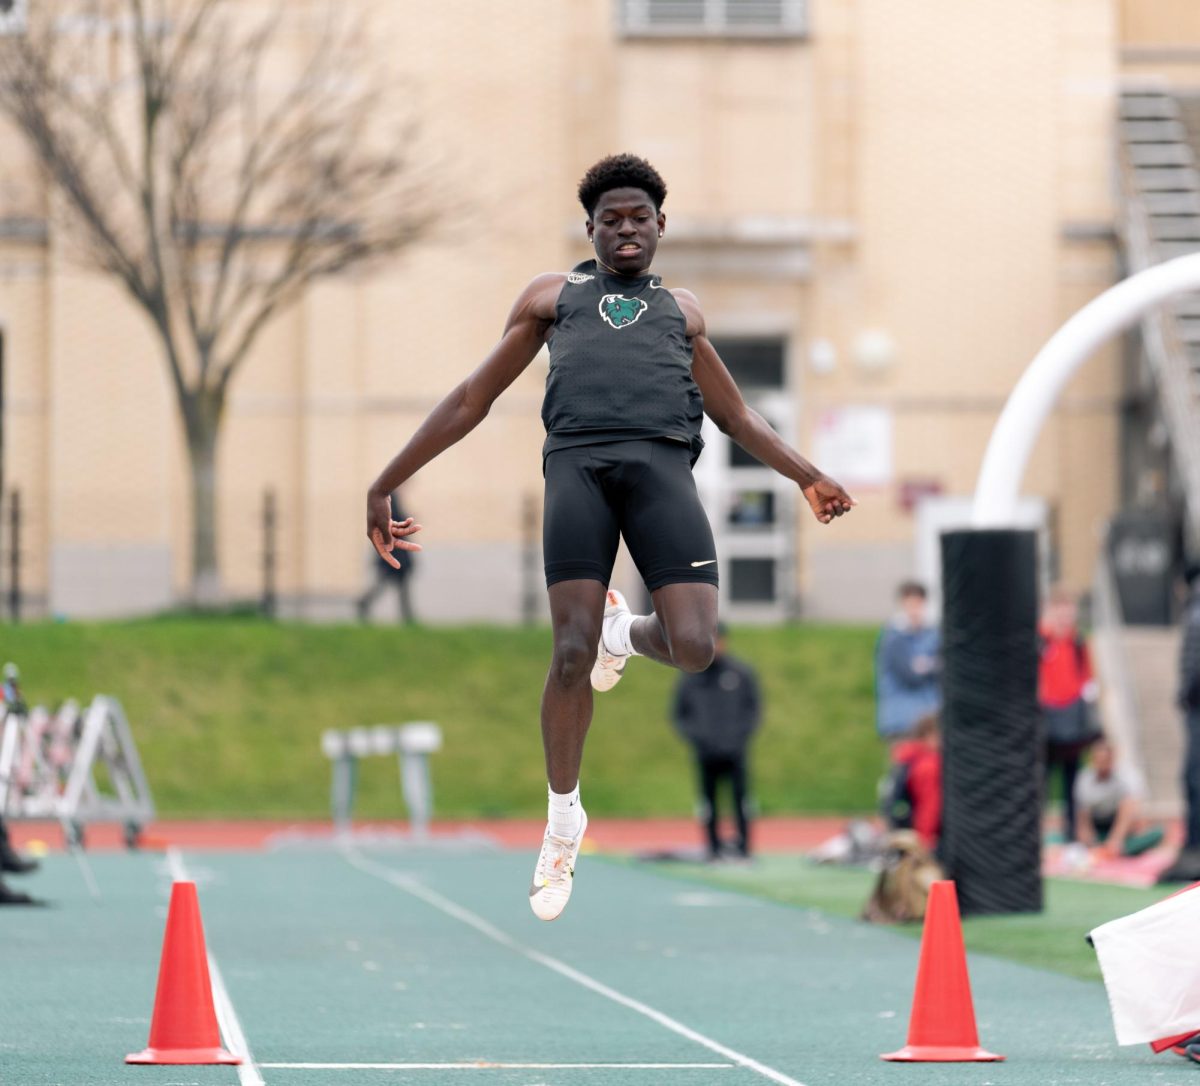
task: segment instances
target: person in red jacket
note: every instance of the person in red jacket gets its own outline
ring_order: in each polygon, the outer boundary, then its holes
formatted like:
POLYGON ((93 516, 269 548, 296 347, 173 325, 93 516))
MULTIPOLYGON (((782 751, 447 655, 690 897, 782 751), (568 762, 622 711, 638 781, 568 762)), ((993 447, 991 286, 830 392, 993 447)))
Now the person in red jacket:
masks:
POLYGON ((1044 779, 1047 788, 1056 769, 1061 773, 1064 814, 1063 835, 1068 843, 1076 839, 1075 782, 1084 753, 1099 736, 1092 707, 1098 692, 1086 640, 1078 629, 1078 616, 1075 598, 1062 587, 1057 586, 1050 591, 1039 635, 1040 648, 1038 698, 1045 726, 1044 779))
POLYGON ((931 853, 936 849, 942 826, 942 759, 938 716, 930 714, 920 718, 914 727, 911 737, 895 744, 892 750, 892 767, 888 779, 889 797, 886 804, 885 814, 892 829, 913 828, 931 853))

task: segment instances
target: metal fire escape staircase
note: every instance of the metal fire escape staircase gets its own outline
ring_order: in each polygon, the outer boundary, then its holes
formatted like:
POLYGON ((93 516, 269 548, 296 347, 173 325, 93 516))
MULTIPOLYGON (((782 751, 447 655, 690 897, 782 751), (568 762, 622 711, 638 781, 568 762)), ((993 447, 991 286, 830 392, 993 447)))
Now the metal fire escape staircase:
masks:
MULTIPOLYGON (((1119 229, 1131 274, 1171 258, 1200 251, 1200 175, 1195 148, 1200 145, 1200 99, 1182 98, 1160 89, 1124 91, 1120 100, 1118 171, 1120 187, 1119 229)), ((1188 533, 1194 543, 1200 543, 1200 294, 1192 293, 1182 296, 1148 316, 1141 324, 1147 362, 1152 374, 1184 499, 1188 533)))
MULTIPOLYGON (((1172 258, 1200 251, 1200 171, 1196 168, 1200 143, 1200 99, 1177 95, 1159 86, 1125 90, 1120 97, 1117 139, 1118 228, 1129 275, 1172 258)), ((1144 773, 1148 786, 1150 814, 1174 815, 1182 808, 1179 782, 1182 751, 1182 728, 1172 699, 1177 679, 1178 632, 1170 628, 1125 625, 1111 567, 1106 554, 1099 563, 1094 596, 1094 646, 1104 684, 1106 726, 1125 758, 1144 773)), ((1145 317, 1141 323, 1143 359, 1166 432, 1191 546, 1200 547, 1200 292, 1182 295, 1145 317)))

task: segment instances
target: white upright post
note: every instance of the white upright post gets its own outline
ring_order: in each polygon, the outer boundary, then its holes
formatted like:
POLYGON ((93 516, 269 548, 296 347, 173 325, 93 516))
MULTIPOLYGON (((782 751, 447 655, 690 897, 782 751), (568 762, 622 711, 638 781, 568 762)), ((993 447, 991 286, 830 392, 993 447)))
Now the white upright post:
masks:
POLYGON ((1083 307, 1061 327, 1034 358, 1009 397, 990 438, 976 486, 972 517, 974 528, 1014 528, 1020 484, 1036 440, 1063 387, 1093 352, 1111 337, 1134 323, 1154 306, 1187 291, 1200 289, 1200 253, 1180 257, 1144 270, 1120 282, 1083 307))

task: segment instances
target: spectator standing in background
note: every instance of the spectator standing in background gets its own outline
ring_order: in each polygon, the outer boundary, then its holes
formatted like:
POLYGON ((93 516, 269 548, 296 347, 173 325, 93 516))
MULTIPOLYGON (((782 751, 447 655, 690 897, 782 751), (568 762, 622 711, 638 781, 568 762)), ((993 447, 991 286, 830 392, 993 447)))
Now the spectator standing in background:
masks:
MULTIPOLYGON (((11 845, 5 823, 0 819, 0 873, 24 874, 37 870, 39 866, 37 861, 24 858, 11 845)), ((22 892, 10 889, 0 877, 0 905, 30 905, 41 904, 37 900, 22 892)))
MULTIPOLYGON (((375 579, 355 603, 359 622, 366 622, 376 599, 390 588, 394 588, 398 595, 399 621, 405 625, 411 625, 416 621, 411 599, 410 584, 416 560, 416 552, 407 552, 406 560, 398 569, 372 551, 371 556, 375 579)), ((392 520, 402 522, 406 519, 400 507, 397 494, 393 493, 390 498, 392 520)))
POLYGON ((19 670, 16 664, 12 662, 4 664, 3 673, 3 681, 0 687, 0 717, 10 711, 21 713, 25 713, 27 708, 21 691, 19 670))
POLYGON ((737 836, 736 847, 738 855, 744 858, 750 855, 750 823, 747 765, 747 747, 761 720, 761 702, 757 679, 750 666, 727 653, 727 630, 723 624, 718 626, 715 654, 712 663, 701 672, 681 674, 676 689, 672 713, 675 726, 695 752, 709 860, 717 860, 721 853, 718 820, 717 790, 721 781, 728 780, 732 789, 737 836))
POLYGON ((1174 862, 1160 877, 1160 882, 1200 881, 1200 563, 1191 563, 1183 574, 1189 594, 1184 612, 1177 701, 1185 717, 1186 739, 1183 776, 1185 800, 1185 838, 1182 850, 1174 862))
POLYGON ((1074 841, 1076 828, 1075 782, 1084 753, 1099 736, 1093 709, 1098 690, 1093 674, 1088 647, 1077 626, 1078 613, 1075 598, 1059 585, 1050 590, 1039 634, 1039 671, 1038 696, 1045 727, 1045 787, 1049 787, 1050 779, 1057 769, 1060 775, 1064 807, 1063 836, 1068 843, 1074 841))
MULTIPOLYGON (((3 681, 0 685, 0 723, 9 711, 24 713, 27 709, 20 689, 19 670, 15 663, 9 662, 3 667, 3 681)), ((0 873, 25 874, 36 870, 40 866, 36 861, 24 858, 11 845, 5 823, 0 818, 0 873)), ((29 895, 8 888, 0 877, 0 905, 39 904, 29 895)))
POLYGON ((43 902, 21 891, 15 890, 8 886, 0 878, 0 906, 11 905, 27 905, 34 906, 43 904, 43 902))
POLYGON ((939 675, 940 631, 927 620, 927 593, 923 584, 908 580, 899 586, 898 593, 900 611, 880 633, 876 653, 877 725, 880 735, 891 741, 909 736, 920 718, 939 712, 941 701, 939 675))

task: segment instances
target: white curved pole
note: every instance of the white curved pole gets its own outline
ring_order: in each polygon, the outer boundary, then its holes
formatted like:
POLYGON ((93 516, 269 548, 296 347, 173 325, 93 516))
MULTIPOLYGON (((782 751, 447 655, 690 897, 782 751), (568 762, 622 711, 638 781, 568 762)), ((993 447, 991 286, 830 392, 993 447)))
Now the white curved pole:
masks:
POLYGON ((1039 433, 1066 383, 1087 358, 1110 337, 1131 325, 1148 310, 1175 295, 1200 288, 1200 252, 1173 259, 1144 270, 1115 285, 1084 306, 1057 331, 1034 358, 1011 393, 990 438, 976 485, 971 522, 975 528, 1014 528, 1020 484, 1039 433))

